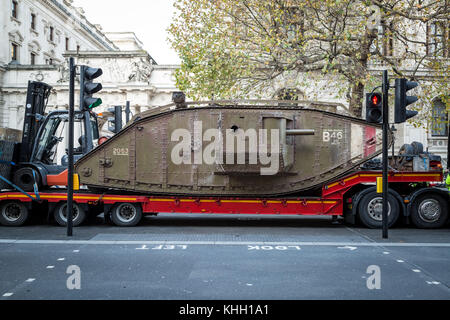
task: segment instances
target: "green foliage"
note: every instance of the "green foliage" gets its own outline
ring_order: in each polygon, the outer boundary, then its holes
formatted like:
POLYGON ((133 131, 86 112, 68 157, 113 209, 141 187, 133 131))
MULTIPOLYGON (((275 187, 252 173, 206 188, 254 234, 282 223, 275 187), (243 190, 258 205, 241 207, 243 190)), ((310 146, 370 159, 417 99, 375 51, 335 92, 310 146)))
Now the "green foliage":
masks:
POLYGON ((181 58, 181 67, 176 74, 177 86, 193 99, 208 98, 242 98, 266 95, 269 88, 275 83, 295 80, 295 85, 318 90, 328 89, 317 85, 317 77, 332 79, 337 98, 347 97, 352 113, 361 117, 362 103, 366 85, 370 90, 381 82, 380 72, 370 72, 370 68, 381 64, 383 69, 389 69, 391 76, 414 78, 421 82, 423 103, 441 94, 448 107, 448 59, 438 59, 439 51, 431 55, 425 51, 427 41, 423 31, 426 25, 443 18, 448 20, 448 9, 445 5, 445 0, 438 0, 425 5, 417 0, 254 0, 176 0, 175 5, 177 11, 169 30, 171 43, 181 58), (384 35, 380 37, 372 26, 374 21, 384 21, 384 35), (395 43, 395 52, 389 52, 386 48, 395 43), (420 81, 432 73, 432 81, 420 81), (374 7, 380 12, 380 16, 374 11, 374 7), (405 73, 401 70, 415 70, 405 73))

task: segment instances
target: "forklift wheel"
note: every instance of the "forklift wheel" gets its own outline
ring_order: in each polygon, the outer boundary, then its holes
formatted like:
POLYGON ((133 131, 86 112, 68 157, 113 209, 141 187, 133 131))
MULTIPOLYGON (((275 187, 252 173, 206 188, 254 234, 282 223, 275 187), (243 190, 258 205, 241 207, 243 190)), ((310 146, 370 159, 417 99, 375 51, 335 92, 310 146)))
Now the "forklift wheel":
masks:
MULTIPOLYGON (((34 178, 32 168, 26 167, 18 170, 14 173, 14 177, 13 180, 14 184, 25 191, 30 192, 34 191, 34 178)), ((35 172, 36 179, 36 183, 38 187, 39 190, 41 186, 40 176, 39 173, 35 172)))

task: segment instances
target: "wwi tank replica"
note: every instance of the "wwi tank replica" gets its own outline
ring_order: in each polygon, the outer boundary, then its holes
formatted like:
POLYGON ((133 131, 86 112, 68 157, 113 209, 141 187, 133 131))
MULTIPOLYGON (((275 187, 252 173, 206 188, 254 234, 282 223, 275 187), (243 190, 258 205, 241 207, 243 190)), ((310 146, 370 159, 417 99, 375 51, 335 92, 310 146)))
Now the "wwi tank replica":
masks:
MULTIPOLYGON (((207 196, 273 196, 293 194, 317 187, 354 169, 382 153, 382 132, 380 124, 372 124, 360 119, 329 112, 308 107, 306 103, 273 101, 254 103, 215 102, 180 104, 161 107, 136 115, 122 131, 77 161, 74 168, 80 177, 80 183, 92 188, 112 189, 149 194, 207 196)), ((334 105, 320 105, 321 109, 333 109, 334 105)))

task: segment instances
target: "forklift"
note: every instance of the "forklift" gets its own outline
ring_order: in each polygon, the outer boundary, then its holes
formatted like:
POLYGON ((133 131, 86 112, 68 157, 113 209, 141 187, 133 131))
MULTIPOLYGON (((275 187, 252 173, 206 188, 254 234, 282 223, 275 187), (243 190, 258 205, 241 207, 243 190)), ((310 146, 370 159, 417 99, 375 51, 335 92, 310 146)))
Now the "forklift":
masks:
MULTIPOLYGON (((28 87, 21 143, 16 144, 13 159, 12 180, 14 185, 25 191, 42 190, 57 186, 67 186, 68 174, 68 161, 67 136, 66 131, 68 127, 69 115, 68 111, 54 111, 44 114, 52 88, 47 83, 30 81, 28 87)), ((75 111, 75 140, 79 144, 74 150, 74 162, 93 149, 99 141, 99 130, 96 113, 89 111, 75 111)))

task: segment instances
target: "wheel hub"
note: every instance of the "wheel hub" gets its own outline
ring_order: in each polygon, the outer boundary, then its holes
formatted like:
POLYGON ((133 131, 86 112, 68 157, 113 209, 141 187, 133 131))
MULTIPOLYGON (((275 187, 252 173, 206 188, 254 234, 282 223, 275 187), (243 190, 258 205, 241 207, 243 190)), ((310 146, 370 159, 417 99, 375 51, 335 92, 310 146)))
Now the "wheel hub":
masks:
MULTIPOLYGON (((373 219, 377 221, 382 221, 383 200, 381 197, 377 197, 377 198, 372 199, 369 203, 367 207, 369 216, 373 219)), ((391 211, 391 207, 389 201, 388 203, 388 216, 390 215, 391 211)))
POLYGON ((118 217, 122 222, 128 222, 134 219, 136 215, 136 210, 133 206, 126 204, 122 204, 118 209, 119 212, 118 217))
MULTIPOLYGON (((66 205, 62 207, 62 217, 65 223, 66 221, 67 223, 67 218, 68 214, 67 205, 66 205)), ((78 207, 74 205, 73 208, 73 212, 72 217, 74 221, 78 216, 79 212, 78 210, 78 207)))
POLYGON ((428 199, 423 201, 419 204, 418 213, 419 211, 419 216, 423 221, 428 222, 434 222, 438 220, 440 218, 441 214, 441 209, 438 201, 433 199, 428 199))
POLYGON ((21 208, 16 204, 11 204, 4 208, 4 209, 2 213, 3 217, 7 220, 11 222, 13 222, 19 219, 21 214, 21 208))

